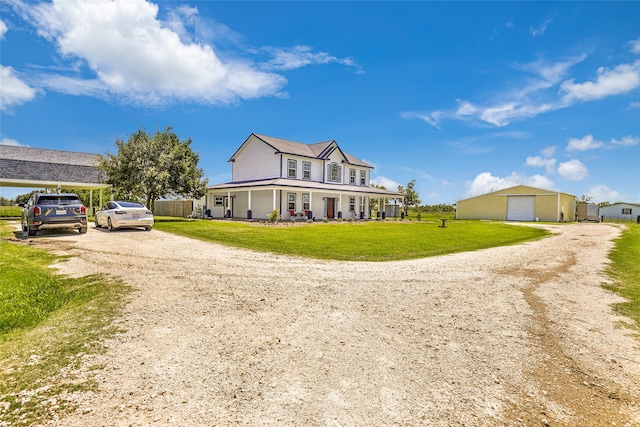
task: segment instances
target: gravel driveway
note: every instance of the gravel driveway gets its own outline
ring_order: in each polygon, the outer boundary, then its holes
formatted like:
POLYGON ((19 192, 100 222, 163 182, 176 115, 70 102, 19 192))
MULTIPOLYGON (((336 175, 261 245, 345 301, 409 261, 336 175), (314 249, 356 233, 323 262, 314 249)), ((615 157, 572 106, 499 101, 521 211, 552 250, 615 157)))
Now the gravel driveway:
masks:
POLYGON ((107 353, 86 358, 85 366, 104 366, 103 370, 74 372, 80 377, 94 375, 99 385, 98 391, 71 395, 79 410, 48 424, 64 426, 209 426, 227 425, 306 426, 443 426, 548 425, 583 426, 640 425, 640 343, 609 308, 619 298, 601 288, 609 251, 621 228, 604 224, 543 225, 555 233, 551 238, 519 245, 423 259, 384 263, 323 261, 252 252, 193 240, 157 231, 103 231, 91 227, 85 236, 69 233, 43 234, 29 242, 75 256, 58 266, 64 274, 81 275, 103 272, 123 279, 134 288, 124 316, 116 322, 126 331, 106 342, 107 353))

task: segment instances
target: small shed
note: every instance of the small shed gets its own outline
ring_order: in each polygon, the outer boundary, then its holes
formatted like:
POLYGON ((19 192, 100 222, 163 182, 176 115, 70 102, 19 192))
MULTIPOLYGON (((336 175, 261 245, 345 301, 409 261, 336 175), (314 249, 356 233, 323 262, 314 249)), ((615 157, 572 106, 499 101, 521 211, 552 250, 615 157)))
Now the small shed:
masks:
POLYGON ((541 221, 552 222, 571 221, 575 220, 576 197, 570 194, 522 185, 518 185, 470 198, 459 200, 457 204, 456 219, 502 220, 511 221, 541 221))
POLYGON ((631 220, 635 221, 640 215, 640 203, 629 203, 619 202, 609 205, 600 207, 599 212, 600 218, 605 221, 609 220, 612 221, 626 221, 631 220))

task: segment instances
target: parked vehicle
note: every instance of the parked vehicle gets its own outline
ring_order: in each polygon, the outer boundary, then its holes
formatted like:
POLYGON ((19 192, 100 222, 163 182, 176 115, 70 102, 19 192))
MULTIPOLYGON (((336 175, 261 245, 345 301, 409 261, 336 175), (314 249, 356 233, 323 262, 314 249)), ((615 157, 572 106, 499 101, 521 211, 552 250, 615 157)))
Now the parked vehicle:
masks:
POLYGON ((76 229, 82 234, 87 233, 87 218, 86 209, 79 197, 75 194, 69 193, 61 194, 33 193, 27 203, 19 204, 23 209, 21 222, 23 231, 28 233, 29 236, 35 236, 39 230, 52 229, 76 229))
POLYGON ((95 224, 96 228, 107 227, 110 231, 121 228, 131 228, 142 227, 147 231, 151 230, 154 224, 154 220, 153 213, 143 204, 137 202, 123 201, 110 201, 101 209, 95 215, 95 224))

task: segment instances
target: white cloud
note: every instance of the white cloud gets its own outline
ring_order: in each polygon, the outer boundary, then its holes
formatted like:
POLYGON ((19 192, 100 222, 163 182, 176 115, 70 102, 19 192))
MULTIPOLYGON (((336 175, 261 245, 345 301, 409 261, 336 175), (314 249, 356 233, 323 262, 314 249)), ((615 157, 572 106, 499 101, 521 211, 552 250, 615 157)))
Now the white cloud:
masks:
POLYGON ((548 26, 548 25, 553 21, 549 19, 542 24, 538 27, 537 28, 531 27, 529 31, 531 35, 535 37, 543 35, 546 30, 548 26))
POLYGON ((360 69, 351 58, 338 58, 324 52, 313 52, 312 48, 308 46, 294 46, 296 47, 286 49, 282 48, 265 48, 264 50, 269 52, 274 57, 266 63, 267 68, 278 70, 288 70, 295 69, 315 64, 321 64, 338 63, 360 69))
POLYGON ((554 183, 546 177, 540 175, 526 176, 513 172, 509 177, 497 177, 488 172, 484 172, 477 175, 473 181, 467 183, 467 197, 472 197, 483 194, 518 185, 524 185, 547 189, 554 189, 554 183))
POLYGON ((23 146, 17 140, 4 137, 0 139, 0 145, 21 146, 23 146))
POLYGON ((631 109, 640 108, 640 102, 634 101, 636 102, 631 102, 628 108, 629 109, 631 109))
POLYGON ((9 111, 13 107, 32 100, 35 98, 37 91, 26 83, 17 77, 16 73, 12 67, 4 66, 0 65, 0 80, 2 83, 0 86, 0 110, 5 111, 9 111))
POLYGON ((620 140, 614 139, 610 140, 613 145, 629 146, 634 146, 640 144, 640 136, 632 137, 634 136, 629 135, 624 137, 620 140))
POLYGON ((8 28, 6 24, 3 20, 0 20, 0 40, 3 40, 5 35, 8 30, 8 28))
POLYGON ((546 168, 547 173, 553 173, 555 170, 556 159, 552 158, 543 158, 539 156, 528 156, 525 163, 528 166, 546 168))
POLYGON ((407 119, 418 118, 437 128, 443 119, 472 120, 486 123, 498 127, 505 126, 514 121, 530 118, 547 112, 566 107, 564 104, 547 91, 560 83, 571 67, 585 59, 586 54, 559 61, 551 62, 540 60, 525 64, 514 64, 514 68, 528 73, 514 89, 497 94, 494 98, 484 103, 480 104, 465 100, 457 100, 458 107, 448 111, 439 110, 431 112, 402 112, 402 117, 407 119), (545 96, 549 100, 544 100, 545 96))
POLYGON ((589 134, 580 139, 576 138, 570 138, 568 144, 566 148, 567 151, 585 151, 599 148, 604 146, 605 144, 604 142, 595 140, 593 135, 589 134))
POLYGON ((573 159, 566 162, 561 162, 558 167, 558 172, 563 178, 574 181, 580 181, 588 175, 588 171, 586 167, 583 163, 576 159, 573 159))
POLYGON ((21 3, 25 14, 35 21, 39 34, 56 43, 58 51, 67 59, 81 59, 97 77, 87 84, 76 86, 83 79, 64 76, 40 76, 48 87, 67 93, 82 92, 83 88, 94 97, 96 91, 145 104, 153 104, 175 100, 188 100, 204 103, 230 103, 238 100, 277 95, 286 83, 286 79, 280 75, 263 71, 251 63, 237 60, 223 61, 210 45, 192 42, 184 29, 177 24, 178 15, 189 22, 197 12, 196 8, 180 9, 180 14, 173 14, 169 23, 158 20, 158 6, 144 0, 97 0, 89 2, 77 0, 54 0, 53 2, 27 6, 21 3))
POLYGON ((568 103, 572 103, 576 101, 584 101, 600 99, 610 96, 629 92, 640 87, 640 59, 631 64, 621 64, 612 69, 601 67, 597 70, 597 77, 595 81, 590 81, 582 83, 574 83, 574 79, 568 80, 562 83, 560 87, 560 92, 564 93, 563 100, 568 103))
POLYGON ((541 151, 542 156, 546 158, 552 157, 555 154, 557 146, 550 146, 545 148, 541 151))
POLYGON ((383 186, 388 190, 392 191, 396 191, 398 187, 400 184, 393 180, 389 178, 382 176, 378 176, 376 177, 371 179, 371 183, 372 183, 379 186, 383 186))
POLYGON ((599 203, 605 201, 613 202, 618 201, 622 198, 619 192, 611 189, 605 185, 595 185, 588 189, 587 195, 593 197, 593 203, 599 203))
POLYGON ((633 40, 629 42, 631 46, 631 52, 638 54, 640 54, 640 39, 636 39, 638 40, 633 40))

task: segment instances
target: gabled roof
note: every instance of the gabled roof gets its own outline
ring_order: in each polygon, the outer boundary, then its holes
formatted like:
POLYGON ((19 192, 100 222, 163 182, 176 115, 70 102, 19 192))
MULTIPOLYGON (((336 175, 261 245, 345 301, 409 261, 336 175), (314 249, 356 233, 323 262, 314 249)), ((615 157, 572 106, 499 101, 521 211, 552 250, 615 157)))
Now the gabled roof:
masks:
POLYGON ((510 195, 518 196, 533 195, 541 195, 546 192, 549 195, 563 194, 574 197, 576 197, 568 193, 565 193, 554 190, 545 189, 523 185, 517 185, 481 194, 467 198, 459 200, 459 201, 468 200, 476 198, 483 197, 489 194, 493 194, 498 193, 505 196, 510 195), (514 191, 517 189, 525 189, 531 192, 529 193, 509 193, 509 191, 514 191))
POLYGON ((260 140, 271 147, 277 152, 287 154, 319 159, 323 160, 327 158, 336 150, 340 152, 345 162, 352 165, 373 168, 371 165, 341 150, 336 141, 334 140, 308 144, 252 133, 231 157, 228 161, 233 161, 236 156, 243 146, 250 140, 252 136, 260 140))

